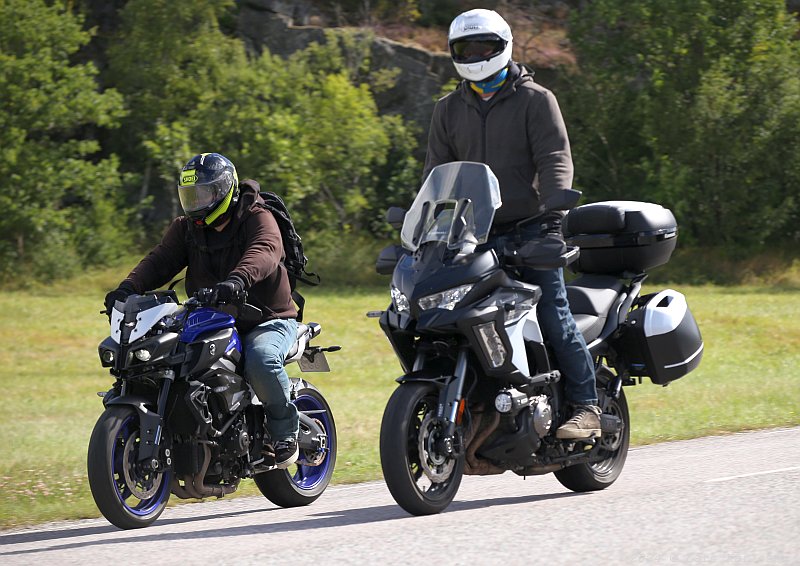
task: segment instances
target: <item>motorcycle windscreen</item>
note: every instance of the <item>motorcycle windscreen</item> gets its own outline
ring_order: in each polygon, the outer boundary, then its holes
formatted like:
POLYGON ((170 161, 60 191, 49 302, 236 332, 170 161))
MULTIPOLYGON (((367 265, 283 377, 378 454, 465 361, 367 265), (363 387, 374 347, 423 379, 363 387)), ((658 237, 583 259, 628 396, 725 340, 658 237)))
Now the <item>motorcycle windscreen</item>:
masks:
POLYGON ((470 162, 452 162, 435 167, 430 173, 405 217, 401 232, 401 241, 406 249, 415 251, 423 244, 429 242, 446 242, 449 249, 458 250, 467 244, 476 245, 486 242, 496 211, 501 205, 499 182, 489 167, 485 164, 470 162))

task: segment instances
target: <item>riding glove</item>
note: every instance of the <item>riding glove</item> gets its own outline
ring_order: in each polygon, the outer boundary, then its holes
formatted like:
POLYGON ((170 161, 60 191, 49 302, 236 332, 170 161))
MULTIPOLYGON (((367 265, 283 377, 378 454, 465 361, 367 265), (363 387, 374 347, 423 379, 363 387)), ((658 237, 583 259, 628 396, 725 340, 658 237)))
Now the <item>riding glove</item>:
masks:
POLYGON ((236 302, 241 299, 244 290, 244 286, 241 280, 236 277, 231 277, 226 280, 215 285, 214 289, 213 302, 223 304, 236 302))
POLYGON ((130 285, 123 282, 118 288, 109 292, 104 299, 104 304, 107 314, 110 316, 116 301, 124 302, 128 297, 136 292, 134 288, 130 285))

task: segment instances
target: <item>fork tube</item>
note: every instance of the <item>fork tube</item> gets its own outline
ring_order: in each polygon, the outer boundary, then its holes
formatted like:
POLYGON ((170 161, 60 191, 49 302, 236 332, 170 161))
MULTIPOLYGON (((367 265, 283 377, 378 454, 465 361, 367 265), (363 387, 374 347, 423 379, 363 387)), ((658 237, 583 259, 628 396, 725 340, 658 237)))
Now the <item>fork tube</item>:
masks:
POLYGON ((411 371, 416 371, 420 370, 424 367, 424 363, 426 358, 425 354, 421 352, 418 352, 411 371))
POLYGON ((163 378, 162 387, 159 395, 157 411, 160 418, 157 430, 154 445, 159 446, 160 444, 163 425, 168 397, 171 386, 175 378, 175 372, 172 370, 165 370, 162 375, 163 378))
POLYGON ((460 347, 456 363, 454 374, 454 380, 448 386, 445 393, 446 395, 447 405, 450 409, 450 413, 447 424, 446 436, 450 437, 454 434, 456 425, 456 420, 459 403, 461 400, 467 370, 468 346, 466 345, 460 347))

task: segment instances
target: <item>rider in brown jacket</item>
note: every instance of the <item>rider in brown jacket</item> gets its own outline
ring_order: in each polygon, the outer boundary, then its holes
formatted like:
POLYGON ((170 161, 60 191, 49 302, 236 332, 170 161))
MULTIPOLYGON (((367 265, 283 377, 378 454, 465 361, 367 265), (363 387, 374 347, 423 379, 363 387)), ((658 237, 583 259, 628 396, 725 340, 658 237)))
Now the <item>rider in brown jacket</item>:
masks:
POLYGON ((283 366, 284 360, 297 335, 296 310, 287 273, 282 261, 284 257, 281 233, 272 214, 264 208, 257 182, 249 179, 239 184, 235 167, 228 159, 216 152, 194 156, 182 169, 178 192, 185 215, 174 219, 161 240, 105 299, 106 311, 110 312, 116 300, 124 301, 130 293, 140 294, 165 285, 186 267, 186 291, 190 295, 202 288, 212 288, 216 302, 229 303, 243 291, 247 291, 247 301, 263 311, 260 321, 236 322, 244 341, 245 375, 264 406, 268 420, 267 426, 276 463, 281 469, 290 466, 298 457, 297 437, 299 420, 297 410, 290 400, 289 378, 283 366))

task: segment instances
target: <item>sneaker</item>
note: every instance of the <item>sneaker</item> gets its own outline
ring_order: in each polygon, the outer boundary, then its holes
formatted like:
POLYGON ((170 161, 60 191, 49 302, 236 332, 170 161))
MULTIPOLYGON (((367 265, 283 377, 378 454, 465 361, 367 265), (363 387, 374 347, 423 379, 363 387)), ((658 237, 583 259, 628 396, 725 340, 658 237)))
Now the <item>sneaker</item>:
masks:
POLYGON ((601 436, 601 431, 600 416, 601 412, 600 407, 593 405, 581 405, 576 407, 574 414, 567 422, 557 429, 556 438, 563 439, 587 439, 601 436))
POLYGON ((276 464, 279 469, 285 469, 297 461, 299 454, 299 448, 297 442, 293 437, 276 442, 274 445, 275 455, 275 460, 276 464))

